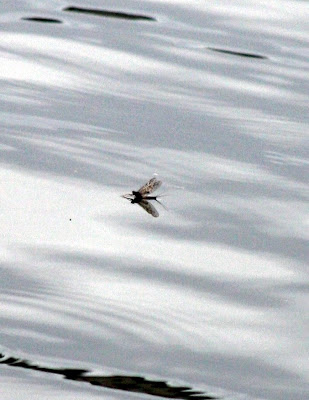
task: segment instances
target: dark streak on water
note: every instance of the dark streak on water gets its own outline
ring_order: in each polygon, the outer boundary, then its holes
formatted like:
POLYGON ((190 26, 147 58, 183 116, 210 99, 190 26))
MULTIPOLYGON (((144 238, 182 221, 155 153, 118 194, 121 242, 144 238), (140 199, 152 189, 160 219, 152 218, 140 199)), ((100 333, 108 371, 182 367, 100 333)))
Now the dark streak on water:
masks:
POLYGON ((256 54, 251 53, 239 52, 234 51, 230 50, 221 49, 217 48, 207 47, 209 50, 221 53, 233 55, 244 57, 259 59, 268 59, 268 57, 256 54))
POLYGON ((127 13, 114 11, 102 10, 96 9, 92 9, 77 7, 68 7, 62 10, 66 11, 79 13, 90 14, 103 17, 114 18, 132 20, 141 20, 152 21, 156 21, 156 19, 155 18, 143 15, 127 13))
POLYGON ((35 22, 46 23, 56 23, 60 24, 63 22, 60 20, 48 18, 38 17, 24 17, 20 19, 22 20, 35 22))
POLYGON ((31 365, 29 361, 11 357, 6 358, 3 354, 0 354, 0 364, 48 373, 62 375, 65 379, 82 382, 87 382, 93 385, 112 389, 145 394, 166 398, 187 400, 191 399, 208 400, 218 399, 218 397, 207 395, 199 391, 193 391, 190 387, 176 386, 171 386, 163 381, 152 381, 142 377, 130 376, 85 376, 85 374, 91 372, 83 369, 59 368, 49 368, 36 365, 31 365))

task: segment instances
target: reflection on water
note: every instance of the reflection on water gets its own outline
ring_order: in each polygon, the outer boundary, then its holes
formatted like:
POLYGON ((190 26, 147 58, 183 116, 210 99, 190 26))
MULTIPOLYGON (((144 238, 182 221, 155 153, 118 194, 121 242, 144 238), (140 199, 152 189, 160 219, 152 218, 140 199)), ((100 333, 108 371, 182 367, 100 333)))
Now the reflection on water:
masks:
POLYGON ((20 359, 13 357, 6 357, 2 354, 0 354, 0 364, 4 364, 9 366, 48 373, 61 375, 66 379, 81 382, 85 382, 97 386, 123 391, 140 393, 159 397, 172 399, 193 400, 195 399, 202 400, 218 399, 218 397, 207 395, 202 392, 194 390, 190 387, 174 386, 162 381, 154 381, 138 376, 97 376, 99 375, 86 376, 92 372, 84 369, 62 368, 50 368, 32 364, 27 360, 20 359))
POLYGON ((65 11, 78 13, 95 15, 96 16, 100 16, 109 18, 113 18, 131 20, 157 21, 156 20, 156 19, 152 17, 147 16, 138 14, 120 12, 105 10, 93 9, 87 8, 75 7, 71 6, 73 7, 69 7, 62 9, 65 11))
POLYGON ((252 58, 259 59, 267 59, 267 57, 262 55, 250 53, 244 52, 235 51, 223 49, 208 47, 208 49, 217 52, 227 54, 234 55, 242 57, 252 58))
POLYGON ((57 19, 46 18, 40 17, 23 17, 22 20, 27 21, 37 22, 44 23, 62 23, 62 21, 57 19))
POLYGON ((159 215, 159 214, 155 207, 151 203, 146 200, 143 200, 136 203, 143 208, 146 212, 150 214, 154 217, 158 217, 159 215))

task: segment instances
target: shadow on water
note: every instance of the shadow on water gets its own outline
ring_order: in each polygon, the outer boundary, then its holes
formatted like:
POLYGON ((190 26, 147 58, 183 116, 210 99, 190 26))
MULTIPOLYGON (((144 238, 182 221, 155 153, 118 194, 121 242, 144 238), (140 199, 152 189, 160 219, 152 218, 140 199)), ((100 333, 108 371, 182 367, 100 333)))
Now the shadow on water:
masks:
POLYGON ((280 308, 284 306, 284 302, 278 294, 274 292, 270 293, 267 287, 270 283, 264 279, 253 278, 241 283, 236 279, 233 282, 230 278, 226 280, 221 276, 217 279, 210 274, 205 274, 193 275, 189 272, 177 271, 177 263, 166 266, 162 266, 158 263, 141 261, 136 258, 130 258, 125 261, 120 257, 96 256, 89 253, 77 251, 73 253, 63 250, 50 249, 41 250, 29 248, 29 254, 36 253, 36 256, 46 257, 56 265, 62 265, 68 262, 78 268, 77 266, 86 267, 90 270, 109 272, 133 279, 142 280, 150 283, 167 284, 169 287, 180 288, 186 292, 191 291, 204 295, 207 293, 214 295, 231 304, 243 305, 244 303, 258 309, 280 308))
MULTIPOLYGON (((238 249, 242 249, 257 254, 271 254, 299 262, 298 268, 307 271, 308 249, 308 241, 306 237, 298 237, 288 233, 284 233, 278 234, 274 232, 267 231, 270 224, 258 216, 250 215, 251 219, 247 217, 240 210, 239 214, 232 212, 219 210, 211 207, 196 208, 195 216, 192 217, 196 224, 194 231, 189 227, 178 227, 177 230, 167 225, 153 226, 152 229, 161 236, 172 237, 182 240, 190 240, 196 243, 203 242, 217 244, 223 244, 238 249)), ((140 229, 144 229, 143 225, 137 224, 140 229)))
POLYGON ((100 375, 92 376, 88 376, 85 374, 92 372, 88 370, 69 368, 50 368, 37 365, 32 365, 29 361, 12 357, 6 357, 2 354, 0 354, 0 364, 7 365, 13 367, 21 368, 53 374, 61 375, 68 380, 90 383, 92 385, 118 390, 146 394, 165 398, 176 399, 181 399, 185 400, 190 399, 198 399, 203 400, 218 399, 218 397, 207 395, 200 391, 196 391, 189 387, 181 386, 172 386, 163 381, 154 381, 146 379, 142 377, 134 376, 104 376, 100 375))
POLYGON ((131 20, 157 21, 156 20, 156 19, 152 17, 147 16, 138 14, 134 14, 121 12, 104 10, 95 9, 91 9, 78 7, 68 7, 63 9, 63 11, 87 14, 104 17, 109 18, 113 18, 131 20))

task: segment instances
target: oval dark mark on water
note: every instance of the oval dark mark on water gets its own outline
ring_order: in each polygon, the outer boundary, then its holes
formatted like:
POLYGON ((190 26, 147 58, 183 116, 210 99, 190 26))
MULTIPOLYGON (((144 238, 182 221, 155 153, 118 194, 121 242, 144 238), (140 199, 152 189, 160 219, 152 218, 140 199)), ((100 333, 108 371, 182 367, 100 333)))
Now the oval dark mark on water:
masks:
POLYGON ((99 386, 116 390, 146 394, 171 399, 194 400, 213 400, 219 398, 214 396, 205 394, 200 391, 196 391, 189 387, 179 386, 173 386, 163 381, 153 381, 140 376, 125 376, 115 375, 113 376, 85 375, 91 371, 83 369, 63 368, 52 368, 31 364, 29 361, 13 357, 6 357, 2 354, 0 354, 0 363, 12 367, 17 367, 25 369, 60 375, 69 380, 88 383, 92 385, 99 386))
POLYGON ((100 16, 110 18, 126 19, 131 20, 141 20, 152 21, 156 21, 156 19, 155 18, 143 15, 126 13, 122 12, 104 10, 75 7, 68 7, 63 9, 63 11, 74 12, 78 13, 91 14, 96 16, 100 16))
POLYGON ((268 57, 252 53, 238 52, 230 50, 221 49, 217 48, 207 47, 209 50, 226 54, 234 55, 244 57, 259 59, 268 59, 268 57))
POLYGON ((62 23, 62 21, 60 20, 48 18, 38 17, 22 17, 21 20, 37 22, 44 23, 62 23))

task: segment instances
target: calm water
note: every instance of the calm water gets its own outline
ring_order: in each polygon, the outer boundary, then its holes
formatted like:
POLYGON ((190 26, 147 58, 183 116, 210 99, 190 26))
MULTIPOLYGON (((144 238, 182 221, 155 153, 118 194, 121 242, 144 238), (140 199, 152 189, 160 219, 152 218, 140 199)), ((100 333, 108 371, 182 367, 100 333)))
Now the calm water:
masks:
POLYGON ((1 400, 21 398, 60 399, 139 399, 166 398, 303 400, 309 396, 308 333, 308 133, 309 5, 302 1, 232 2, 226 1, 78 1, 21 1, 1 3, 0 86, 1 105, 0 158, 1 199, 0 204, 1 245, 0 372, 1 400), (160 214, 157 218, 119 196, 137 189, 157 172, 168 195, 155 207, 160 214))

